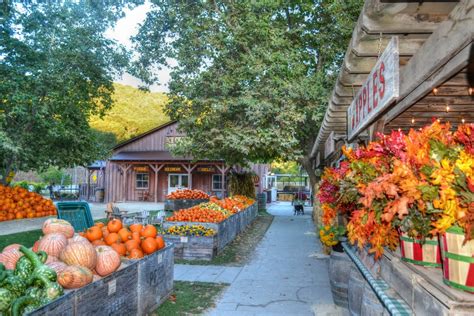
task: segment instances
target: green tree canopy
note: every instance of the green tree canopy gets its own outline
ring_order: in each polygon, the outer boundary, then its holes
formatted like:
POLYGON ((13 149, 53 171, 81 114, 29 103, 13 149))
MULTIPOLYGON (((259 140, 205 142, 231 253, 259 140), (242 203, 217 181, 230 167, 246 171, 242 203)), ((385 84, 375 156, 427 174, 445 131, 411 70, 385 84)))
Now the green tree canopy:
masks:
POLYGON ((144 1, 112 2, 79 0, 75 1, 17 1, 0 2, 0 181, 5 183, 7 175, 12 171, 20 170, 43 169, 51 165, 62 167, 85 164, 104 154, 103 148, 97 145, 99 135, 89 128, 88 118, 92 115, 101 115, 112 106, 113 78, 121 74, 127 65, 130 57, 125 48, 114 41, 104 37, 104 32, 114 24, 118 18, 122 17, 124 7, 130 8, 144 1))
POLYGON ((152 93, 143 91, 133 87, 114 83, 114 91, 112 98, 114 105, 106 114, 102 116, 98 115, 92 116, 90 120, 90 125, 94 128, 104 132, 113 133, 116 137, 118 141, 124 141, 149 130, 170 120, 168 116, 164 114, 164 108, 168 101, 168 97, 163 93, 152 93))
POLYGON ((170 87, 171 101, 167 107, 167 112, 172 119, 179 120, 180 127, 187 135, 174 150, 180 154, 191 154, 196 158, 224 159, 230 163, 267 162, 275 160, 297 160, 308 172, 314 185, 316 180, 309 158, 310 153, 336 76, 355 22, 360 11, 363 0, 263 1, 203 1, 185 2, 165 0, 157 0, 135 39, 140 58, 134 72, 150 85, 158 79, 152 70, 166 64, 167 60, 174 59, 178 65, 172 68, 170 87))

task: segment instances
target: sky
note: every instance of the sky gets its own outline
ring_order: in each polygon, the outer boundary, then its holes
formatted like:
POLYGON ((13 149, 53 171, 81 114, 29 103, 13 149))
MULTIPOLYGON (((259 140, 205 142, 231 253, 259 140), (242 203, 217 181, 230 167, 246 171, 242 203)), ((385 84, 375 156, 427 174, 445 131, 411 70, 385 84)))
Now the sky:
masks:
MULTIPOLYGON (((132 48, 132 44, 130 38, 138 33, 139 25, 146 19, 146 13, 150 10, 151 6, 150 2, 146 1, 144 4, 139 6, 132 10, 126 10, 126 14, 125 17, 118 21, 114 29, 111 29, 106 32, 106 36, 119 42, 129 48, 132 48)), ((167 84, 170 79, 169 69, 163 69, 158 72, 160 80, 160 85, 151 85, 150 90, 153 92, 168 92, 167 84)), ((116 82, 127 85, 138 87, 140 83, 139 79, 129 74, 124 74, 121 78, 117 78, 116 82)))

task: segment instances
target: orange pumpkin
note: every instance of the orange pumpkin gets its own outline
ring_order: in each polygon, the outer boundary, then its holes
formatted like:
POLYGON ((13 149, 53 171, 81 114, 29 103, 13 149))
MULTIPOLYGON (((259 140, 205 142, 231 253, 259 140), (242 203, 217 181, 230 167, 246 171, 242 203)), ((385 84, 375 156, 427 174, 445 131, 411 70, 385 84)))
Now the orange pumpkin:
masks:
POLYGON ((103 234, 103 238, 107 237, 110 233, 107 228, 106 226, 105 226, 101 228, 103 234))
POLYGON ((93 278, 93 274, 90 269, 80 266, 72 265, 74 266, 69 266, 64 269, 58 274, 57 279, 59 284, 63 287, 67 289, 71 289, 80 288, 92 282, 93 278))
POLYGON ((155 226, 151 225, 147 225, 140 233, 141 237, 148 238, 146 237, 150 237, 155 238, 157 233, 157 230, 155 226))
POLYGON ((133 223, 135 224, 130 225, 130 227, 129 227, 132 232, 135 232, 140 233, 143 228, 143 225, 138 223, 133 223))
POLYGON ((61 233, 63 234, 67 237, 65 238, 69 238, 73 237, 74 233, 74 229, 72 225, 67 221, 61 219, 51 218, 47 220, 46 220, 43 225, 42 230, 45 236, 46 235, 52 233, 61 233))
POLYGON ((157 236, 156 239, 157 244, 158 248, 157 248, 158 250, 164 248, 165 246, 165 242, 163 236, 159 235, 161 236, 157 236))
POLYGON ((41 251, 45 251, 49 256, 53 256, 58 257, 62 250, 66 247, 68 242, 66 237, 64 234, 60 233, 51 233, 42 237, 39 242, 38 246, 38 250, 41 251))
POLYGON ((156 240, 152 237, 147 237, 146 239, 141 242, 141 247, 144 253, 146 254, 150 254, 154 252, 158 249, 158 244, 156 240))
POLYGON ((121 256, 125 256, 127 252, 127 249, 124 243, 116 243, 111 245, 111 247, 121 256))
POLYGON ((100 227, 98 228, 102 228, 106 225, 102 222, 96 222, 95 225, 96 226, 100 227))
POLYGON ((120 237, 118 233, 111 233, 105 237, 105 243, 110 246, 111 245, 115 243, 120 242, 120 237))
POLYGON ((118 269, 121 263, 120 256, 114 249, 108 246, 100 246, 96 248, 97 256, 97 262, 95 270, 100 276, 104 276, 108 275, 112 273, 118 269))
POLYGON ((132 240, 134 240, 139 243, 141 242, 140 233, 136 232, 133 232, 132 235, 132 240))
POLYGON ((90 243, 81 242, 77 242, 69 245, 62 251, 59 257, 61 261, 69 265, 79 265, 90 269, 94 269, 96 264, 97 258, 96 252, 94 248, 90 243))
POLYGON ((127 251, 128 252, 130 253, 132 249, 138 249, 140 247, 140 243, 135 240, 131 239, 133 240, 128 240, 125 244, 127 251))
POLYGON ((143 252, 139 249, 132 249, 130 252, 129 256, 127 257, 130 259, 139 259, 144 257, 143 252))
POLYGON ((85 237, 91 242, 95 240, 98 240, 102 238, 103 236, 102 230, 98 227, 96 226, 94 226, 87 229, 85 237))
POLYGON ((121 228, 118 233, 120 237, 121 240, 125 242, 126 241, 132 238, 132 233, 126 228, 121 228))
POLYGON ((118 233, 122 227, 122 223, 120 220, 116 219, 112 219, 112 220, 108 222, 107 227, 109 232, 112 233, 118 233))

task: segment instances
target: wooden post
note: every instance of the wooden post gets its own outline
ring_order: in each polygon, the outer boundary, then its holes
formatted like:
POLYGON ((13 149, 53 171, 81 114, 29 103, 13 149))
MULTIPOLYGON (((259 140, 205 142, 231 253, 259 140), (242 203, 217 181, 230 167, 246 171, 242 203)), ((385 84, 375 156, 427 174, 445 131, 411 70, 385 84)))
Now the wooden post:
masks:
POLYGON ((383 133, 384 131, 385 121, 385 117, 382 117, 371 125, 369 129, 369 141, 374 141, 377 136, 377 133, 383 133))
POLYGON ((87 195, 86 200, 89 201, 90 199, 90 169, 88 169, 87 172, 88 177, 87 178, 87 195))
POLYGON ((192 171, 199 165, 195 164, 194 166, 191 166, 191 164, 185 165, 186 164, 181 164, 182 167, 187 171, 188 177, 188 185, 189 189, 192 189, 192 171))
POLYGON ((226 168, 225 163, 223 163, 221 168, 220 166, 216 164, 217 169, 221 172, 222 178, 222 185, 223 199, 226 195, 225 176, 226 173, 230 168, 231 167, 227 167, 226 168))
POLYGON ((155 176, 154 187, 154 202, 157 203, 158 187, 158 174, 160 170, 164 167, 164 164, 161 165, 157 164, 149 164, 149 165, 154 172, 155 176))
POLYGON ((122 164, 118 164, 118 165, 121 170, 123 174, 123 192, 122 190, 123 196, 123 201, 125 202, 127 199, 127 189, 126 191, 127 185, 127 175, 129 168, 130 170, 131 165, 127 164, 121 165, 122 164))

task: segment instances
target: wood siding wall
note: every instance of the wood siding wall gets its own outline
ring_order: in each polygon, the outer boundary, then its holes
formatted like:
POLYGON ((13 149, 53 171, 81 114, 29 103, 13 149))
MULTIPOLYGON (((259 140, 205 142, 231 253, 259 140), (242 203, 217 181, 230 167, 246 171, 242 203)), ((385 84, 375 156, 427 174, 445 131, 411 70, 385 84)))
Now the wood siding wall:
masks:
POLYGON ((176 132, 177 124, 176 123, 141 138, 124 146, 119 148, 116 152, 129 151, 133 152, 142 151, 163 151, 167 150, 165 144, 166 140, 166 136, 179 136, 180 134, 176 132))

